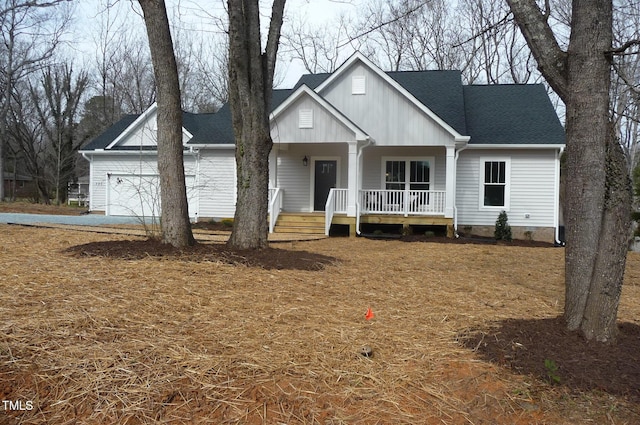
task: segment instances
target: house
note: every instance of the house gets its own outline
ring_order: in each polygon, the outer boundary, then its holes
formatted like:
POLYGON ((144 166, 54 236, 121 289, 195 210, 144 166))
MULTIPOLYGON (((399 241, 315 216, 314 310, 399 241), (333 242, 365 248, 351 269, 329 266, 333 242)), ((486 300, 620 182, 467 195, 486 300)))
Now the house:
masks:
POLYGON ((37 193, 37 189, 31 176, 24 174, 5 171, 3 174, 4 195, 12 199, 29 198, 33 198, 37 193))
MULTIPOLYGON (((393 224, 407 226, 447 226, 450 233, 456 231, 478 234, 492 234, 498 214, 505 209, 515 236, 551 241, 557 238, 559 215, 559 195, 560 155, 564 147, 564 130, 542 85, 463 85, 459 71, 384 72, 357 52, 332 74, 304 75, 292 90, 274 90, 270 120, 274 145, 270 157, 270 231, 307 231, 314 224, 327 235, 332 226, 348 225, 352 234, 371 224, 393 224)), ((156 105, 139 115, 125 117, 85 147, 81 154, 90 161, 90 206, 92 211, 102 211, 108 215, 157 215, 159 209, 155 138, 156 105)), ((183 114, 184 161, 190 216, 196 219, 233 217, 236 193, 234 142, 229 105, 214 114, 183 114)))

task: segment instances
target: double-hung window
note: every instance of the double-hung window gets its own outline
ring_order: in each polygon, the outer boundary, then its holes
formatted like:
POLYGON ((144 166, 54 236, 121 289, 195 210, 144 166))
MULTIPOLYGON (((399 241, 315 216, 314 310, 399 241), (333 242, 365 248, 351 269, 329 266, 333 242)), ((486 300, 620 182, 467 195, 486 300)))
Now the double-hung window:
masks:
POLYGON ((480 170, 481 174, 480 185, 480 207, 484 209, 501 209, 508 210, 510 198, 510 158, 480 158, 480 170))

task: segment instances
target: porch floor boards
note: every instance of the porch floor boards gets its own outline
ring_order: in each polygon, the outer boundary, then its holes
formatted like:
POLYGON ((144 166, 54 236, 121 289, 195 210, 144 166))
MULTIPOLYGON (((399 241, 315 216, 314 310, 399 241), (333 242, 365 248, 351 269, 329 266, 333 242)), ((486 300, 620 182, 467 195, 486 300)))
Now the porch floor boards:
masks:
MULTIPOLYGON (((274 231, 276 233, 290 233, 307 234, 324 235, 325 217, 324 212, 280 212, 274 231)), ((404 226, 416 225, 425 226, 446 226, 450 234, 453 228, 453 219, 439 216, 408 216, 389 214, 367 214, 361 216, 360 220, 361 224, 400 224, 404 226)), ((331 224, 349 225, 351 229, 350 234, 355 234, 355 217, 349 217, 343 213, 335 213, 331 224)))

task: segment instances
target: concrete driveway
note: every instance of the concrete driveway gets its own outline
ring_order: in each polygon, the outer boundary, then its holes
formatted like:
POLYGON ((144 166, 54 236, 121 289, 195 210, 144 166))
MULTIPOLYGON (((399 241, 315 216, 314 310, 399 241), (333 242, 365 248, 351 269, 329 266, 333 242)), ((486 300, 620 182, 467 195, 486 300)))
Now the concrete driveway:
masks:
POLYGON ((82 225, 91 226, 113 225, 124 224, 141 224, 141 218, 137 217, 109 216, 91 214, 75 216, 37 214, 15 213, 0 213, 0 223, 9 224, 42 224, 40 223, 53 224, 82 225))

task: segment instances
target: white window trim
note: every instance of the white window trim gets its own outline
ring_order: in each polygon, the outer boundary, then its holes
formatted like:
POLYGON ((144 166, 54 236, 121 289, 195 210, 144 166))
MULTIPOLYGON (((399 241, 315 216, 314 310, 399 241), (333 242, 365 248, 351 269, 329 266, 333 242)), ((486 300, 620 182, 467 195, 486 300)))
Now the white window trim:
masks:
POLYGON ((511 157, 499 156, 492 157, 486 156, 479 157, 479 192, 478 196, 479 208, 480 211, 502 211, 509 212, 510 210, 511 162, 511 157), (485 183, 484 178, 485 163, 488 162, 505 162, 505 206, 484 206, 484 187, 485 183))
POLYGON ((405 191, 409 191, 410 183, 410 161, 428 161, 430 164, 429 180, 430 190, 434 190, 433 188, 435 184, 435 157, 431 156, 419 156, 421 157, 405 156, 400 157, 392 156, 383 156, 381 160, 381 189, 386 189, 386 161, 403 161, 407 163, 405 169, 406 176, 405 177, 405 191))

